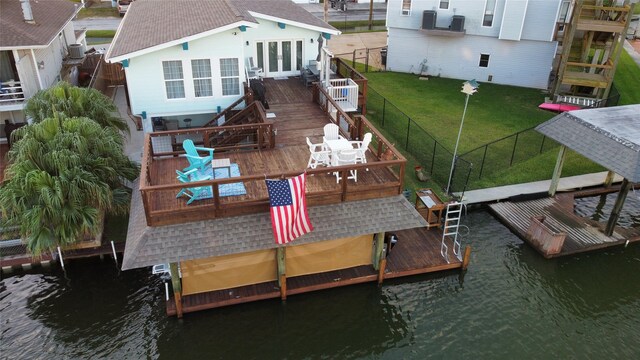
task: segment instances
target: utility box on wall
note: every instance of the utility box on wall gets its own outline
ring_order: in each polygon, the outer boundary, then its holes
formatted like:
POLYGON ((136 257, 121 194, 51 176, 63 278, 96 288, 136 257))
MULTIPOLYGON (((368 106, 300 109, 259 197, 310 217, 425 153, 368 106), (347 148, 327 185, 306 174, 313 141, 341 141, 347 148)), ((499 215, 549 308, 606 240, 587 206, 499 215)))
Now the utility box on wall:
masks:
POLYGON ((465 17, 460 15, 454 15, 452 18, 450 29, 452 31, 460 32, 464 31, 464 29, 465 17))

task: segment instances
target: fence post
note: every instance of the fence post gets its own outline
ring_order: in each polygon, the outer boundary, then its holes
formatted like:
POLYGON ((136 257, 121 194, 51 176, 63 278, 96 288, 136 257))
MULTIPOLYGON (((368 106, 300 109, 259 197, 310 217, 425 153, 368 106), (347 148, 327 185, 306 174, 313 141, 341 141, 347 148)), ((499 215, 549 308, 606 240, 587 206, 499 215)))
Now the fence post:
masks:
POLYGON ((546 136, 543 135, 541 144, 539 153, 540 155, 543 151, 545 141, 546 137, 546 136))
POLYGON ((365 67, 365 73, 368 73, 368 69, 369 55, 369 48, 366 48, 366 52, 365 67))
POLYGON ((411 119, 409 117, 407 117, 408 121, 407 132, 406 137, 406 141, 405 148, 408 152, 409 140, 410 129, 411 119))
POLYGON ((515 154, 516 149, 519 135, 520 132, 518 132, 517 134, 516 132, 516 137, 515 139, 513 148, 511 157, 509 166, 511 167, 512 165, 515 154))
POLYGON ((383 101, 382 118, 382 127, 384 128, 385 119, 386 103, 386 98, 383 97, 383 101))
POLYGON ((353 51, 352 63, 352 67, 355 68, 356 58, 356 50, 353 51))
POLYGON ((433 152, 431 165, 430 172, 432 175, 433 177, 433 172, 434 168, 435 160, 436 155, 437 147, 438 142, 434 139, 434 147, 433 152))
POLYGON ((482 175, 484 164, 485 161, 488 148, 488 145, 485 145, 485 148, 482 161, 481 163, 481 167, 479 173, 478 179, 480 179, 482 175))

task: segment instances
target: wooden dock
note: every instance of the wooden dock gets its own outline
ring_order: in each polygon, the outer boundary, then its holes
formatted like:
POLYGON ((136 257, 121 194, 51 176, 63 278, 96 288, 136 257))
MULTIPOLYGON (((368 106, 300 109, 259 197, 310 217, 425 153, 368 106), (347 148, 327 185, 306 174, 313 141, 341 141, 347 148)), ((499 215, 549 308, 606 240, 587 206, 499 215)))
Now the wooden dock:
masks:
MULTIPOLYGON (((450 264, 441 256, 440 250, 442 231, 437 229, 416 228, 395 232, 399 240, 389 253, 386 259, 386 268, 382 279, 387 279, 463 268, 463 261, 459 261, 453 253, 449 253, 450 264)), ((276 281, 184 296, 182 298, 182 309, 184 313, 193 312, 260 300, 281 298, 280 290, 276 281)), ((378 272, 371 266, 359 266, 351 268, 295 277, 287 278, 286 296, 368 282, 378 282, 378 272)), ((167 314, 171 316, 176 315, 175 299, 171 298, 167 301, 166 308, 167 314)))
POLYGON ((579 216, 574 213, 574 198, 600 195, 616 191, 616 187, 612 188, 601 188, 560 194, 552 198, 543 198, 521 202, 509 201, 492 204, 488 206, 501 222, 547 258, 552 258, 616 246, 623 245, 627 243, 640 241, 640 228, 625 229, 620 227, 616 227, 612 237, 604 235, 603 230, 606 224, 579 216), (531 221, 531 217, 545 216, 544 223, 557 232, 561 232, 567 234, 559 254, 546 254, 542 248, 546 246, 533 240, 527 234, 531 221))

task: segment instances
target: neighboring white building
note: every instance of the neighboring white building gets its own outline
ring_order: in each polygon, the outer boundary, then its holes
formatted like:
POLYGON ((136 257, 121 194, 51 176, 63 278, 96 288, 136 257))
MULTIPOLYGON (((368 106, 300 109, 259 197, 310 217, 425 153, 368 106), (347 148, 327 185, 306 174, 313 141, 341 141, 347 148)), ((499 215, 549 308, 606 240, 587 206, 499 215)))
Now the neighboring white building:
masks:
POLYGON ((138 0, 132 3, 117 32, 107 56, 108 62, 121 62, 125 69, 131 112, 142 117, 145 131, 152 131, 152 118, 177 121, 179 127, 187 126, 182 120, 189 118, 193 127, 205 124, 219 111, 227 107, 244 95, 243 85, 250 57, 254 60, 254 65, 263 69, 265 77, 298 76, 302 68, 318 56, 318 39, 322 36, 325 40, 340 32, 289 0, 233 0, 221 1, 199 0, 138 0))
POLYGON ((555 39, 556 23, 566 13, 570 2, 565 0, 389 0, 387 9, 388 45, 387 70, 463 79, 475 79, 479 81, 543 89, 547 88, 557 46, 555 39))
POLYGON ((78 5, 66 0, 31 1, 27 0, 0 0, 0 80, 1 84, 0 91, 0 142, 7 142, 2 125, 6 119, 15 124, 25 122, 23 110, 27 100, 39 90, 48 88, 61 80, 61 71, 63 60, 68 54, 68 46, 84 41, 84 32, 77 38, 71 21, 78 11, 78 5))

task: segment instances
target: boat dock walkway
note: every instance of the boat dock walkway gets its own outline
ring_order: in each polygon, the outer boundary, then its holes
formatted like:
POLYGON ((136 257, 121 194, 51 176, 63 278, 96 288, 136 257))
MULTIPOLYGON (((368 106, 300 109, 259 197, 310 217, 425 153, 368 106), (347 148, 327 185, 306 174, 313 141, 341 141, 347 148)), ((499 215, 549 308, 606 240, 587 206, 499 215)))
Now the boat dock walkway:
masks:
POLYGON ((579 216, 574 213, 574 199, 580 197, 601 195, 619 190, 619 186, 613 186, 609 188, 592 189, 556 195, 555 197, 548 197, 532 200, 516 202, 510 201, 500 202, 489 205, 490 209, 499 220, 546 258, 552 258, 627 244, 633 242, 640 242, 640 228, 624 228, 616 225, 612 236, 606 236, 603 231, 606 223, 579 216))
MULTIPOLYGON (((463 195, 463 202, 468 205, 477 204, 489 203, 511 198, 515 196, 535 194, 543 193, 547 192, 550 186, 551 180, 543 180, 534 182, 510 185, 491 188, 467 191, 463 195)), ((558 187, 558 192, 568 191, 586 188, 604 184, 608 172, 601 172, 561 178, 558 187)), ((622 177, 616 174, 613 181, 615 183, 622 181, 622 177)), ((461 193, 453 193, 459 197, 461 193)))

